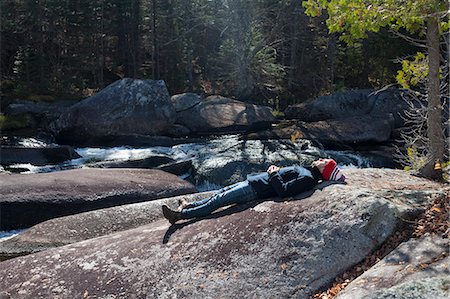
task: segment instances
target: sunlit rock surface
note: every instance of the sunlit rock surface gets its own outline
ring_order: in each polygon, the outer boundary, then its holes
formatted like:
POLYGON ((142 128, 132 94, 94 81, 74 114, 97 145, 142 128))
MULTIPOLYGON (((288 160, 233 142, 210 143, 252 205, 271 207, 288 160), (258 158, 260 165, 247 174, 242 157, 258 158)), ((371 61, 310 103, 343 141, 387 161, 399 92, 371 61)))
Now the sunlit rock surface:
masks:
POLYGON ((449 264, 450 260, 449 255, 450 241, 437 236, 428 236, 420 239, 412 239, 402 244, 378 263, 348 285, 343 292, 338 295, 336 299, 345 299, 364 298, 371 299, 404 298, 427 299, 429 298, 438 299, 450 298, 450 277, 449 264))
POLYGON ((196 185, 200 182, 207 182, 223 186, 229 185, 246 179, 247 175, 251 173, 265 171, 272 164, 283 166, 295 164, 308 165, 320 156, 325 154, 315 147, 307 140, 300 140, 293 142, 286 140, 250 140, 233 135, 235 136, 226 136, 217 138, 204 143, 198 143, 177 147, 181 150, 186 149, 187 154, 193 157, 193 165, 195 172, 188 179, 196 185))
POLYGON ((50 248, 69 244, 137 227, 154 222, 163 218, 161 207, 163 203, 176 209, 180 199, 190 202, 202 199, 211 196, 214 192, 202 192, 154 200, 146 202, 124 205, 102 209, 56 218, 40 223, 25 231, 7 240, 0 242, 0 259, 22 255, 40 251, 50 248))
POLYGON ((179 110, 177 113, 177 123, 189 129, 192 134, 203 134, 207 133, 212 134, 220 132, 246 131, 270 127, 271 123, 275 121, 271 108, 264 106, 251 104, 215 95, 217 96, 211 96, 197 103, 187 96, 176 98, 175 103, 179 110), (186 110, 181 110, 183 106, 186 110), (185 104, 182 102, 188 102, 185 104))
POLYGON ((124 78, 113 83, 94 95, 68 108, 52 126, 58 142, 72 144, 102 144, 115 136, 139 134, 146 135, 163 135, 172 125, 175 121, 176 114, 164 81, 160 80, 143 80, 124 78))
POLYGON ((316 291, 325 286, 339 274, 361 260, 384 241, 409 218, 420 212, 433 195, 442 195, 441 185, 411 176, 403 171, 379 169, 345 170, 348 181, 347 185, 337 184, 328 186, 301 200, 292 200, 284 202, 269 201, 260 204, 254 203, 225 210, 200 221, 189 221, 170 227, 167 221, 161 220, 133 229, 2 262, 0 269, 0 298, 74 298, 90 296, 104 298, 215 298, 219 296, 227 298, 255 297, 260 298, 307 298, 316 291))
POLYGON ((175 110, 177 113, 188 110, 201 103, 202 99, 202 97, 201 96, 194 93, 181 93, 183 94, 178 94, 171 96, 171 101, 173 105, 175 110))

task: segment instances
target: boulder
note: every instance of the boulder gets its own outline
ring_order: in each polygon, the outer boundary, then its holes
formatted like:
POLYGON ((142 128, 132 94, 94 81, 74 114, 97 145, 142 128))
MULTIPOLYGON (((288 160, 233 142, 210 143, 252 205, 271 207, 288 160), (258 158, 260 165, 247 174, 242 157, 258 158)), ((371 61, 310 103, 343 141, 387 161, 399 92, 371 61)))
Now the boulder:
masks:
POLYGON ((184 175, 193 171, 193 165, 192 160, 180 160, 182 161, 178 161, 160 165, 156 168, 176 175, 184 175))
POLYGON ((174 124, 167 132, 168 137, 169 136, 176 137, 182 137, 187 138, 191 133, 191 131, 186 127, 182 125, 178 124, 174 124))
POLYGON ((104 161, 100 162, 90 163, 86 166, 92 167, 103 168, 155 168, 159 166, 175 162, 175 160, 167 156, 161 155, 152 156, 142 159, 127 160, 119 161, 104 161))
POLYGON ((386 89, 388 90, 374 91, 369 97, 371 108, 369 115, 381 117, 388 116, 392 115, 394 119, 394 128, 399 128, 405 126, 405 113, 410 107, 404 98, 408 96, 408 90, 386 89))
POLYGON ((176 176, 159 170, 148 169, 91 169, 85 168, 48 173, 28 174, 6 174, 0 173, 0 230, 7 230, 28 227, 43 221, 53 218, 91 210, 166 197, 196 192, 194 186, 176 176))
POLYGON ((44 117, 54 120, 59 117, 62 112, 70 106, 75 104, 78 101, 67 100, 63 100, 48 102, 36 102, 24 100, 14 100, 5 108, 4 113, 7 115, 15 116, 25 114, 30 114, 39 117, 44 117))
MULTIPOLYGON (((104 146, 112 146, 110 147, 118 146, 122 146, 126 145, 129 146, 142 147, 165 146, 172 146, 181 143, 186 142, 186 138, 174 138, 166 136, 154 136, 138 134, 125 134, 127 135, 106 136, 98 138, 93 141, 86 141, 85 144, 88 145, 95 145, 95 142, 104 146)), ((173 127, 169 128, 170 133, 173 127)))
POLYGON ((192 93, 182 93, 184 94, 179 94, 171 96, 171 101, 173 105, 176 112, 178 113, 192 108, 197 105, 201 103, 202 99, 203 98, 199 95, 192 93))
POLYGON ((65 112, 51 125, 59 143, 69 143, 82 144, 95 143, 97 139, 114 136, 138 134, 147 135, 155 135, 162 134, 171 127, 175 121, 176 113, 171 102, 164 81, 140 80, 127 78, 115 82, 96 94, 72 106, 65 112))
POLYGON ((154 156, 142 159, 121 161, 107 161, 91 163, 87 164, 87 166, 97 168, 154 168, 158 169, 177 175, 182 175, 188 173, 192 171, 192 160, 185 160, 177 161, 169 157, 161 155, 162 156, 154 156))
POLYGON ((177 113, 177 123, 189 129, 193 134, 203 134, 219 132, 242 131, 264 128, 267 128, 275 119, 269 107, 250 104, 219 96, 211 96, 186 110, 182 110, 177 113))
POLYGON ((29 229, 11 238, 0 242, 0 260, 28 254, 93 238, 137 227, 154 222, 163 218, 161 207, 162 203, 168 205, 174 208, 178 207, 178 200, 183 199, 190 202, 202 199, 211 196, 214 192, 204 192, 159 199, 147 202, 124 205, 91 211, 57 218, 45 221, 36 225, 29 229))
MULTIPOLYGON (((298 119, 307 122, 314 122, 332 119, 339 119, 357 116, 364 116, 368 115, 372 116, 385 117, 391 114, 393 115, 395 127, 401 127, 404 123, 402 116, 408 107, 407 103, 402 98, 404 91, 393 89, 388 89, 379 91, 373 90, 353 90, 341 92, 332 95, 319 97, 316 99, 289 106, 284 112, 287 119, 298 119)), ((364 124, 364 122, 358 124, 364 124)))
POLYGON ((364 145, 355 147, 356 154, 367 160, 369 164, 373 167, 378 168, 384 167, 391 168, 398 168, 400 169, 404 167, 400 163, 396 157, 398 156, 398 149, 393 145, 364 145))
POLYGON ((448 268, 450 260, 448 252, 450 244, 449 240, 436 236, 429 236, 419 239, 412 239, 402 244, 396 249, 378 263, 349 284, 335 299, 342 299, 365 298, 369 299, 394 298, 403 298, 426 299, 431 298, 440 299, 449 298, 450 278, 450 272, 448 268))
POLYGON ((72 147, 68 146, 58 146, 36 147, 12 146, 0 146, 0 165, 22 164, 26 164, 28 163, 33 165, 40 166, 51 164, 58 164, 68 160, 80 158, 81 157, 72 147))
POLYGON ((298 130, 303 137, 311 140, 318 141, 322 144, 328 147, 338 147, 342 144, 354 144, 381 143, 389 140, 393 123, 392 119, 384 117, 355 116, 344 119, 320 121, 311 123, 298 123, 298 130))
POLYGON ((324 155, 307 140, 301 140, 297 142, 292 142, 289 140, 250 140, 235 135, 231 136, 223 136, 204 143, 199 143, 180 146, 179 149, 183 150, 187 156, 193 157, 193 174, 187 179, 203 190, 203 184, 218 186, 226 186, 246 179, 247 175, 254 172, 265 171, 272 164, 283 166, 295 164, 308 165, 319 157, 324 155))
POLYGON ((249 139, 275 139, 280 138, 285 139, 289 139, 293 136, 297 136, 298 138, 311 140, 329 148, 347 148, 352 145, 380 143, 389 140, 394 122, 393 117, 357 116, 353 116, 343 119, 333 119, 313 122, 289 121, 279 124, 270 130, 262 131, 249 134, 249 139))
POLYGON ((200 221, 190 221, 169 227, 168 222, 164 220, 136 228, 2 262, 0 269, 0 297, 5 298, 77 298, 81 297, 112 298, 215 298, 219 295, 225 298, 253 297, 258 298, 307 298, 331 282, 337 275, 360 261, 387 239, 410 214, 426 206, 430 196, 438 193, 442 185, 413 177, 402 171, 365 169, 346 171, 349 185, 335 184, 315 191, 310 197, 283 202, 252 203, 220 211, 200 221))
MULTIPOLYGON (((28 126, 28 131, 34 135, 40 131, 38 129, 42 130, 48 133, 50 133, 49 124, 59 118, 62 113, 70 106, 76 103, 78 101, 68 100, 57 100, 50 102, 37 102, 26 100, 14 100, 6 106, 3 111, 5 115, 16 123, 16 126, 27 128, 28 126)), ((15 134, 20 133, 20 131, 16 131, 15 134)), ((13 129, 14 127, 9 128, 13 129)))

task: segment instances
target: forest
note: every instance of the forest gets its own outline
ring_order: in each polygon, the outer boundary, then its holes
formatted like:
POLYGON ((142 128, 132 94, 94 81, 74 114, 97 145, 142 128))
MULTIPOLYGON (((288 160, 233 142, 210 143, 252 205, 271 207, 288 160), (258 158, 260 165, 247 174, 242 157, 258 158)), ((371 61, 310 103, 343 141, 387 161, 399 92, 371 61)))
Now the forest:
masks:
POLYGON ((81 99, 92 94, 118 79, 125 77, 165 80, 171 94, 192 91, 202 94, 220 94, 242 100, 269 105, 276 109, 320 95, 353 88, 379 88, 394 82, 403 59, 411 58, 418 48, 386 28, 369 34, 367 38, 350 44, 340 40, 338 33, 330 33, 326 23, 326 14, 316 18, 307 16, 301 0, 198 0, 192 1, 154 0, 150 1, 134 0, 75 0, 3 0, 1 6, 1 89, 3 96, 46 101, 63 98, 81 99))
POLYGON ((0 298, 306 298, 310 299, 449 298, 450 176, 450 50, 450 0, 79 0, 0 0, 0 298))

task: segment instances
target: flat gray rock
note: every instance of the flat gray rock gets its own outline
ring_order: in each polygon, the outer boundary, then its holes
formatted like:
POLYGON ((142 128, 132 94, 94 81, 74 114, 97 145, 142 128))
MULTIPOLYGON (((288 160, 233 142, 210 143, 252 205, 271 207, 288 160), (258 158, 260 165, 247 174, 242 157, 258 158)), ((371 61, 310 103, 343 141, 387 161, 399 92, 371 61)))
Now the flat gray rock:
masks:
POLYGON ((200 221, 189 221, 169 227, 168 222, 163 220, 133 229, 2 262, 0 269, 0 298, 76 298, 89 296, 99 298, 215 298, 219 296, 225 298, 306 298, 329 283, 340 273, 357 263, 386 240, 412 211, 423 209, 431 196, 444 193, 440 190, 441 185, 411 176, 402 171, 370 169, 345 171, 349 185, 335 184, 316 191, 306 199, 281 202, 268 201, 260 204, 254 203, 221 211, 200 221))
POLYGON ((450 241, 437 236, 429 236, 419 239, 412 239, 402 244, 378 263, 348 285, 335 299, 352 299, 356 298, 379 299, 396 298, 427 299, 429 298, 438 299, 450 298, 450 277, 449 264, 450 260, 449 255, 450 241))
POLYGON ((4 241, 0 242, 0 260, 12 257, 23 255, 73 243, 141 226, 163 218, 161 206, 165 204, 174 208, 178 208, 178 200, 183 199, 190 202, 202 199, 211 196, 214 192, 203 192, 172 197, 145 202, 125 205, 97 210, 52 219, 38 224, 18 235, 4 241))
POLYGON ((0 174, 0 230, 7 230, 28 227, 43 221, 53 218, 91 210, 173 196, 196 192, 195 186, 173 175, 160 170, 148 169, 94 169, 84 168, 50 173, 26 174, 0 174))

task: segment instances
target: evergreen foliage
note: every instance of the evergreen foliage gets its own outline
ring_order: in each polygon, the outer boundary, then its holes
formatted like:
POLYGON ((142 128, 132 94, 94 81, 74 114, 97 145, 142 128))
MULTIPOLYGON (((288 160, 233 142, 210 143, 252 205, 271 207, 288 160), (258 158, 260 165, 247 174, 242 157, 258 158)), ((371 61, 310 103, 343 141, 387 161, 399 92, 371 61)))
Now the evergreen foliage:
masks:
MULTIPOLYGON (((421 153, 425 158, 426 162, 420 170, 422 174, 428 177, 437 178, 441 176, 440 169, 434 165, 439 165, 444 161, 446 144, 444 134, 444 128, 442 114, 444 103, 448 93, 448 81, 441 84, 442 65, 448 66, 448 57, 441 57, 441 42, 444 38, 444 29, 448 29, 449 2, 441 0, 418 0, 414 1, 394 0, 379 0, 375 1, 355 0, 308 0, 303 3, 306 9, 306 13, 312 16, 320 16, 324 10, 328 11, 327 26, 331 32, 342 32, 340 39, 352 45, 355 40, 367 38, 367 32, 377 32, 384 27, 388 27, 411 42, 427 48, 427 57, 418 52, 414 62, 403 61, 403 68, 398 74, 397 78, 404 87, 416 85, 426 77, 426 89, 425 89, 427 105, 426 118, 426 141, 427 145, 421 153), (420 39, 402 34, 401 29, 425 39, 422 44, 420 39), (423 62, 426 58, 427 68, 423 67, 423 62)), ((448 54, 448 38, 444 44, 444 51, 448 54)), ((448 80, 448 76, 443 77, 448 80)), ((421 132, 412 132, 416 134, 421 132)))
POLYGON ((32 94, 43 96, 87 96, 122 77, 165 79, 171 93, 190 91, 209 94, 217 93, 262 103, 284 105, 343 88, 381 86, 393 80, 397 67, 392 60, 403 52, 413 53, 411 47, 401 40, 391 38, 385 30, 371 35, 367 41, 350 46, 337 40, 334 35, 329 35, 323 18, 310 18, 305 15, 300 1, 288 0, 264 0, 250 1, 236 0, 182 1, 164 0, 110 0, 73 1, 63 0, 5 0, 0 2, 1 22, 1 83, 3 95, 27 98, 32 94))

